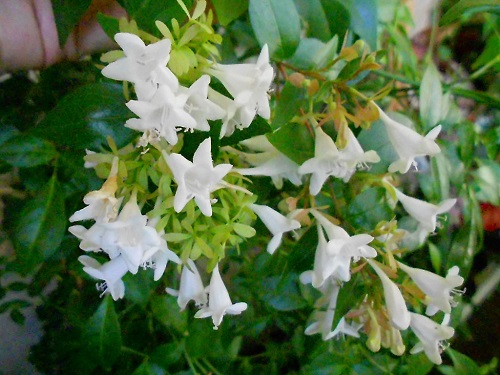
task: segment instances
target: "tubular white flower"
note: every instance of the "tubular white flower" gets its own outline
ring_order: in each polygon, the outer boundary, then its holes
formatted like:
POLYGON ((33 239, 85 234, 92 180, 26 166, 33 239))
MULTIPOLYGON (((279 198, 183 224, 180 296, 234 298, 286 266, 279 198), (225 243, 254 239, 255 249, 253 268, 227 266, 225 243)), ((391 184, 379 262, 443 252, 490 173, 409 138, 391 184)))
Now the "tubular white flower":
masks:
POLYGON ((273 236, 267 247, 267 251, 272 255, 281 243, 283 234, 297 229, 301 226, 298 221, 285 216, 265 205, 250 204, 248 207, 261 219, 273 236))
POLYGON ((342 156, 331 137, 325 133, 321 127, 317 126, 315 128, 315 154, 314 158, 308 160, 301 165, 298 170, 300 174, 312 174, 310 182, 310 195, 317 195, 320 191, 323 185, 330 175, 331 176, 345 179, 344 181, 349 180, 354 170, 348 167, 346 163, 342 160, 342 156))
POLYGON ((342 337, 346 335, 358 338, 360 337, 358 330, 364 325, 360 324, 348 324, 345 319, 345 317, 342 317, 338 323, 336 328, 325 337, 324 340, 328 340, 333 338, 336 337, 342 337))
POLYGON ((236 153, 245 161, 254 166, 251 168, 235 168, 234 171, 243 175, 258 176, 270 176, 277 190, 283 188, 283 179, 285 178, 297 186, 301 185, 302 181, 301 175, 298 171, 299 165, 294 162, 276 149, 267 139, 263 134, 246 140, 240 143, 245 146, 254 151, 262 151, 258 153, 247 153, 232 149, 236 153))
POLYGON ((179 289, 178 291, 169 288, 165 289, 168 294, 177 296, 177 302, 182 311, 185 309, 189 301, 193 300, 198 307, 205 306, 208 301, 207 294, 199 273, 194 262, 190 259, 188 259, 187 264, 183 266, 181 274, 179 289))
POLYGON ((177 85, 177 78, 173 74, 166 66, 170 58, 171 42, 169 39, 164 39, 146 46, 142 40, 136 35, 128 33, 118 33, 114 35, 116 41, 124 51, 125 57, 119 59, 109 64, 102 70, 102 74, 111 79, 127 81, 134 83, 141 82, 147 82, 168 84, 174 87, 177 85))
POLYGON ((423 350, 429 359, 435 364, 440 365, 442 361, 440 354, 443 351, 444 347, 441 343, 441 341, 449 340, 454 334, 454 328, 441 324, 439 324, 427 317, 416 313, 410 313, 411 317, 410 327, 413 331, 420 341, 409 353, 415 354, 423 350))
POLYGON ((137 115, 140 119, 134 118, 126 121, 125 126, 135 130, 144 132, 148 131, 155 130, 173 146, 178 142, 177 129, 179 127, 187 129, 195 129, 197 126, 197 122, 193 116, 186 110, 187 95, 174 90, 167 85, 160 85, 156 92, 149 101, 131 100, 126 104, 129 109, 137 115))
POLYGON ((387 131, 388 136, 391 143, 400 159, 392 163, 389 167, 389 172, 395 172, 406 173, 409 169, 411 165, 417 166, 415 158, 419 156, 423 156, 427 155, 431 156, 439 153, 440 149, 435 141, 441 129, 440 125, 434 128, 424 137, 404 125, 397 122, 389 117, 374 103, 379 112, 380 118, 383 122, 387 131))
POLYGON ((313 313, 313 323, 306 328, 304 332, 306 335, 312 335, 317 333, 321 333, 323 340, 327 340, 327 336, 331 333, 332 326, 334 318, 340 286, 336 283, 332 283, 327 286, 324 291, 328 300, 326 311, 322 311, 318 310, 313 313))
POLYGON ((252 119, 257 114, 266 119, 270 118, 270 111, 268 93, 274 74, 273 68, 269 63, 269 56, 267 44, 262 49, 256 64, 234 64, 230 65, 214 64, 210 70, 210 74, 219 79, 234 99, 235 104, 237 108, 243 108, 250 113, 253 113, 252 119))
POLYGON ((410 315, 401 292, 394 282, 392 282, 382 269, 376 265, 374 261, 367 259, 367 261, 375 271, 381 280, 383 286, 385 302, 391 323, 394 327, 400 330, 403 330, 407 329, 410 323, 410 315))
POLYGON ((402 270, 408 274, 415 283, 427 296, 426 301, 428 306, 426 312, 427 315, 432 316, 439 310, 440 310, 447 314, 451 313, 453 299, 451 295, 455 290, 455 289, 463 284, 464 278, 458 275, 459 267, 455 266, 449 269, 446 278, 426 270, 410 267, 402 263, 398 262, 398 264, 402 270))
POLYGON ((394 189, 396 196, 410 216, 411 216, 418 221, 421 228, 431 233, 435 231, 437 223, 437 216, 450 210, 456 204, 456 199, 447 199, 443 201, 438 205, 434 205, 430 203, 408 196, 396 189, 394 189))
POLYGON ((211 139, 207 138, 200 144, 193 157, 193 162, 189 161, 183 155, 173 153, 169 155, 163 150, 163 155, 174 176, 174 178, 178 186, 176 192, 174 200, 174 208, 176 212, 180 212, 191 199, 194 199, 201 211, 206 216, 212 216, 212 211, 210 193, 224 186, 221 182, 223 178, 232 168, 232 164, 220 164, 214 167, 211 152, 211 139))
MULTIPOLYGON (((380 161, 380 157, 378 155, 376 151, 371 150, 365 152, 362 148, 360 144, 352 131, 348 128, 346 129, 347 139, 347 143, 346 147, 340 150, 340 159, 344 161, 353 174, 358 166, 365 167, 367 163, 376 163, 380 161)), ((348 182, 345 179, 344 177, 344 182, 348 182)))
POLYGON ((102 284, 97 284, 97 289, 102 292, 101 297, 106 293, 110 293, 115 301, 116 300, 123 298, 125 289, 124 282, 120 279, 127 273, 128 268, 127 264, 122 256, 119 256, 101 265, 98 261, 88 256, 82 255, 78 259, 84 266, 83 270, 94 278, 104 280, 102 284))
POLYGON ((322 214, 315 210, 311 210, 311 212, 318 222, 318 245, 315 256, 315 260, 313 274, 313 286, 317 287, 321 286, 324 282, 329 277, 342 281, 349 281, 351 277, 350 270, 351 260, 357 261, 361 258, 374 258, 377 254, 376 250, 368 245, 374 238, 367 234, 362 234, 351 236, 342 228, 325 219, 322 214), (326 231, 329 241, 326 243, 323 233, 323 229, 326 231))
POLYGON ((214 329, 217 330, 222 321, 225 314, 234 315, 238 315, 247 309, 247 304, 243 302, 233 304, 219 272, 218 263, 212 272, 212 275, 209 287, 209 299, 208 306, 204 307, 195 314, 195 318, 200 318, 211 317, 214 325, 214 329))
POLYGON ((86 194, 83 200, 87 207, 75 212, 69 219, 70 222, 92 219, 99 222, 108 222, 115 219, 118 214, 118 210, 122 200, 115 197, 115 193, 117 189, 117 176, 119 159, 116 156, 113 160, 111 170, 108 178, 100 189, 86 194))

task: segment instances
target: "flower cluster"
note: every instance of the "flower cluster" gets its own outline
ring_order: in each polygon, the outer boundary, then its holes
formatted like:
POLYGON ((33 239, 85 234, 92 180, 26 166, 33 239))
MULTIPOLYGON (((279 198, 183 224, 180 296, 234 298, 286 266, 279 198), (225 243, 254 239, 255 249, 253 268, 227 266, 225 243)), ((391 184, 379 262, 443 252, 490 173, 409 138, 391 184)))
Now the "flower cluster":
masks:
MULTIPOLYGON (((198 308, 195 318, 211 318, 217 330, 225 314, 236 315, 248 309, 245 302, 233 303, 220 273, 227 248, 235 247, 256 233, 253 224, 258 217, 271 233, 266 252, 274 254, 290 231, 297 239, 308 229, 316 227, 317 242, 310 269, 301 273, 299 280, 320 292, 306 334, 320 333, 323 341, 345 335, 360 338, 362 333, 367 335, 366 345, 374 352, 385 346, 398 356, 405 352, 401 331, 411 328, 420 342, 411 352, 423 350, 434 363, 440 363, 441 341, 450 339, 455 331, 446 324, 454 302, 452 296, 463 282, 456 267, 451 268, 445 278, 428 271, 410 267, 402 262, 404 240, 416 236, 421 242, 437 228, 437 217, 451 209, 457 200, 448 199, 436 205, 407 196, 392 184, 392 173, 407 173, 418 157, 435 155, 441 151, 435 141, 441 127, 431 130, 425 137, 392 119, 370 99, 367 105, 375 110, 374 126, 384 126, 390 142, 399 159, 390 161, 387 175, 364 177, 361 171, 382 160, 375 150, 364 150, 355 132, 345 121, 328 123, 329 114, 311 112, 293 120, 308 128, 315 149, 300 163, 262 133, 219 149, 219 140, 251 127, 256 115, 269 120, 272 116, 268 93, 274 77, 267 46, 263 47, 255 62, 226 65, 198 55, 199 69, 183 71, 182 75, 168 66, 179 67, 173 39, 163 23, 160 30, 167 38, 147 44, 136 34, 117 33, 115 39, 124 52, 101 71, 105 77, 131 83, 136 97, 125 104, 137 117, 127 121, 125 126, 142 133, 136 147, 112 148, 113 155, 90 153, 86 156, 87 165, 109 172, 101 190, 89 192, 84 199, 86 206, 71 217, 71 221, 94 221, 89 227, 74 224, 69 231, 80 240, 80 248, 85 251, 102 254, 107 258, 104 264, 87 255, 79 257, 86 273, 103 281, 97 288, 104 293, 110 293, 115 300, 124 297, 125 288, 122 279, 127 273, 136 274, 140 268, 153 268, 155 281, 161 279, 169 261, 179 264, 178 289, 166 288, 167 293, 176 297, 182 311, 192 300, 198 308), (396 222, 382 222, 371 230, 359 227, 329 209, 337 204, 330 181, 344 185, 353 182, 360 190, 374 186, 385 188, 385 199, 395 207, 398 201, 418 225, 413 233, 397 228, 396 222), (248 178, 243 176, 268 176, 279 191, 290 181, 295 195, 283 195, 277 210, 257 200, 248 187, 248 178), (446 315, 441 326, 424 315, 408 311, 407 303, 416 295, 430 317, 441 311, 446 315), (360 285, 360 291, 349 308, 338 311, 337 302, 347 285, 360 285), (200 266, 211 274, 209 285, 205 287, 200 266), (188 137, 194 132, 203 137, 188 137)), ((209 25, 199 31, 211 30, 209 25)))

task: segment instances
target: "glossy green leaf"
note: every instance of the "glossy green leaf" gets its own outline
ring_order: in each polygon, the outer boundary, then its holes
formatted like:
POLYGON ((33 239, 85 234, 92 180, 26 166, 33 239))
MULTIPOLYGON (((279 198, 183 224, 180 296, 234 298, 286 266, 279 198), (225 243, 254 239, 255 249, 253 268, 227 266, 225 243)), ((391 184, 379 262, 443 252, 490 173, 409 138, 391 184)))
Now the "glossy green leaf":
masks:
POLYGON ((271 131, 271 128, 268 122, 260 116, 256 116, 249 127, 241 130, 236 130, 231 136, 220 139, 220 147, 225 146, 234 145, 242 141, 256 136, 265 134, 271 131))
POLYGON ((339 291, 337 299, 337 303, 335 311, 334 319, 332 325, 333 329, 337 326, 341 318, 345 316, 353 307, 358 305, 365 296, 365 292, 362 286, 362 283, 359 282, 359 277, 353 276, 350 281, 343 284, 339 291))
POLYGON ((343 41, 346 34, 346 32, 351 24, 351 18, 352 16, 347 6, 345 1, 329 0, 321 0, 321 4, 327 20, 331 34, 329 35, 333 36, 338 35, 339 40, 343 41))
POLYGON ((223 26, 226 26, 247 11, 248 9, 249 0, 242 0, 238 1, 228 0, 212 0, 213 5, 215 9, 217 18, 219 23, 223 26))
POLYGON ((305 161, 314 157, 314 141, 312 136, 306 126, 296 123, 288 123, 273 133, 266 135, 271 144, 293 161, 294 161, 298 164, 303 164, 305 161))
POLYGON ((33 198, 27 201, 20 213, 14 227, 14 242, 18 261, 17 265, 22 273, 28 273, 44 260, 50 257, 58 248, 63 238, 66 229, 67 221, 64 204, 64 195, 55 173, 48 182, 45 188, 41 191, 33 198))
POLYGON ((280 127, 285 125, 295 116, 300 116, 300 110, 303 109, 307 110, 306 106, 308 102, 305 90, 296 87, 287 81, 284 86, 282 91, 281 91, 275 111, 275 115, 271 124, 273 130, 279 129, 280 127))
POLYGON ((349 11, 351 17, 350 28, 364 40, 371 47, 372 51, 376 50, 377 44, 377 25, 378 17, 377 0, 348 0, 343 3, 349 11))
POLYGON ((307 36, 320 40, 324 42, 328 41, 332 36, 327 16, 321 0, 295 0, 297 8, 301 17, 305 21, 305 25, 307 36))
POLYGON ((368 231, 373 230, 380 221, 390 221, 394 214, 392 210, 386 202, 385 189, 377 187, 378 188, 368 188, 357 195, 348 207, 347 213, 345 220, 355 226, 363 228, 368 231))
POLYGON ((15 167, 32 167, 44 164, 47 164, 57 156, 57 152, 53 144, 43 139, 33 136, 24 134, 20 134, 10 138, 2 144, 2 151, 0 154, 0 160, 15 167))
POLYGON ((441 114, 443 102, 443 94, 440 75, 436 67, 433 63, 430 63, 425 71, 420 87, 420 117, 425 127, 429 129, 437 125, 444 114, 441 114))
POLYGON ((180 311, 176 298, 167 295, 165 296, 155 296, 151 301, 151 308, 153 315, 153 317, 166 327, 175 329, 178 333, 184 333, 187 328, 187 317, 186 313, 180 311))
POLYGON ((59 45, 63 48, 66 43, 68 37, 74 29, 91 4, 91 0, 52 0, 52 6, 59 39, 59 45))
POLYGON ((106 294, 97 310, 89 320, 86 329, 86 338, 88 345, 96 356, 101 366, 109 371, 120 355, 121 351, 122 341, 120 325, 115 310, 113 301, 110 295, 106 294))
MULTIPOLYGON (((187 17, 183 10, 175 0, 166 1, 150 0, 119 0, 120 5, 126 10, 129 17, 135 20, 140 28, 148 32, 158 35, 158 31, 155 25, 155 21, 158 20, 170 25, 172 19, 175 18, 181 23, 187 17)), ((193 4, 193 0, 182 0, 189 10, 193 4)))
POLYGON ((480 374, 481 372, 479 366, 469 357, 455 350, 448 348, 445 353, 452 359, 453 365, 453 374, 457 375, 461 375, 480 374))
POLYGON ((298 278, 297 274, 288 273, 284 278, 276 276, 266 278, 263 282, 263 286, 264 294, 263 299, 276 310, 281 311, 291 311, 306 307, 306 302, 300 292, 297 282, 298 282, 298 278))
POLYGON ((149 361, 146 361, 140 365, 132 374, 133 375, 163 375, 168 373, 163 369, 163 368, 156 364, 149 361))
POLYGON ((249 5, 249 13, 250 19, 254 33, 260 45, 268 44, 270 56, 278 59, 283 59, 292 56, 300 41, 300 35, 301 29, 299 16, 293 0, 250 0, 249 5))
POLYGON ((381 159, 378 163, 372 164, 368 172, 377 174, 386 172, 391 162, 398 159, 398 157, 389 139, 382 121, 379 120, 372 124, 371 129, 362 130, 357 137, 364 151, 375 150, 381 159))
POLYGON ((58 145, 70 147, 76 149, 97 149, 106 144, 106 137, 111 136, 120 148, 140 134, 125 127, 124 122, 133 115, 126 106, 121 84, 112 83, 93 83, 78 88, 60 100, 56 107, 47 113, 45 117, 38 126, 33 129, 32 134, 54 142, 58 145))
POLYGON ((461 0, 452 7, 444 14, 439 23, 442 27, 443 26, 447 25, 459 19, 462 15, 467 13, 488 12, 500 13, 500 0, 461 0))

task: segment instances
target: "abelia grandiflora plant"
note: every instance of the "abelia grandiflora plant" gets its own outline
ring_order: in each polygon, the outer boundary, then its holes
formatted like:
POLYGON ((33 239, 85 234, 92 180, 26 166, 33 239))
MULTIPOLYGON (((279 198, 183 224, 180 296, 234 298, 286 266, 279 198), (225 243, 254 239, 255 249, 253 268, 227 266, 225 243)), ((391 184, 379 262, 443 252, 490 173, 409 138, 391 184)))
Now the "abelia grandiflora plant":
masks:
MULTIPOLYGON (((69 231, 81 240, 80 248, 89 254, 79 258, 85 272, 99 280, 98 289, 117 300, 126 294, 122 277, 128 273, 136 274, 143 268, 154 268, 154 279, 159 280, 166 271, 179 275, 178 289, 167 287, 167 293, 176 296, 181 311, 193 300, 199 309, 195 318, 212 317, 215 330, 221 325, 224 315, 240 314, 248 308, 245 302, 232 302, 220 272, 228 251, 256 234, 254 225, 258 217, 269 230, 267 251, 272 255, 289 236, 299 238, 308 230, 317 230, 317 247, 310 260, 313 269, 300 274, 300 281, 318 290, 319 296, 305 334, 320 333, 324 341, 344 335, 360 338, 365 334, 367 347, 375 353, 382 346, 401 356, 406 351, 401 332, 411 328, 420 342, 412 352, 423 350, 433 363, 440 363, 441 342, 453 337, 453 328, 418 313, 427 305, 426 315, 433 316, 440 310, 445 314, 445 323, 455 303, 451 295, 464 282, 454 266, 445 277, 404 264, 402 240, 415 234, 397 227, 397 221, 382 222, 370 229, 345 220, 346 198, 336 198, 332 183, 351 190, 354 196, 371 187, 385 188, 386 201, 399 202, 418 225, 416 232, 425 237, 436 230, 437 216, 449 210, 456 202, 450 199, 436 205, 407 196, 395 187, 398 174, 407 173, 418 157, 435 155, 440 152, 436 139, 441 128, 435 128, 425 137, 392 119, 370 98, 338 82, 331 71, 322 76, 316 73, 309 79, 306 72, 283 77, 297 89, 307 89, 308 103, 288 120, 295 128, 302 127, 314 148, 301 160, 281 142, 276 141, 275 133, 254 130, 259 117, 268 120, 273 118, 270 94, 275 75, 265 44, 255 62, 229 65, 218 63, 217 43, 222 39, 213 31, 211 11, 205 14, 204 2, 200 1, 182 29, 174 19, 172 32, 161 22, 156 23, 165 39, 157 40, 150 34, 117 33, 115 39, 124 53, 109 52, 104 59, 110 63, 101 71, 106 77, 127 82, 127 91, 132 87, 137 99, 128 100, 127 106, 136 116, 123 125, 139 132, 136 143, 118 150, 110 139, 111 154, 88 152, 86 163, 107 179, 100 190, 89 192, 84 199, 85 207, 71 216, 70 221, 93 220, 93 225, 73 225, 69 231), (387 174, 378 175, 364 171, 382 160, 375 150, 364 150, 356 135, 360 126, 366 129, 384 126, 398 159, 384 161, 390 163, 387 174), (258 201, 248 178, 243 176, 268 176, 282 195, 283 201, 275 208, 258 201), (348 307, 336 308, 342 297, 352 301, 348 307), (212 273, 209 287, 203 284, 205 273, 212 273), (348 112, 345 102, 355 103, 354 114, 348 112), (103 255, 103 263, 88 255, 103 255), (356 296, 343 294, 344 290, 355 291, 356 296), (166 267, 170 263, 179 264, 178 268, 166 267)), ((376 69, 372 55, 367 55, 359 42, 337 54, 330 67, 356 53, 363 57, 358 71, 376 69)), ((277 77, 277 88, 284 82, 277 77)), ((268 233, 258 233, 268 239, 268 233)))

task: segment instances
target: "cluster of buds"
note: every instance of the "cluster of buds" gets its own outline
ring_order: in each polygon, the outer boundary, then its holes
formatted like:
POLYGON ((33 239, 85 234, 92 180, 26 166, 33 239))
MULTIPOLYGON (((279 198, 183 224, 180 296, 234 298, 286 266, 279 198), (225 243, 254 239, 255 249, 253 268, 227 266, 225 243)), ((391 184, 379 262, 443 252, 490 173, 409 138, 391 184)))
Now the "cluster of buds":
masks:
MULTIPOLYGON (((374 150, 364 151, 351 128, 344 127, 340 141, 335 142, 312 112, 303 117, 314 135, 314 156, 299 165, 284 154, 263 135, 244 140, 236 145, 213 152, 215 120, 220 124, 214 137, 222 139, 251 126, 256 116, 268 119, 272 117, 268 94, 275 73, 269 61, 268 48, 264 46, 255 62, 229 65, 218 63, 209 38, 197 38, 196 32, 212 34, 211 17, 203 14, 204 10, 197 6, 189 21, 194 28, 175 29, 173 35, 163 23, 156 23, 165 38, 146 45, 137 34, 119 33, 114 37, 124 52, 102 70, 103 76, 131 83, 137 99, 128 101, 127 106, 138 118, 129 119, 124 126, 142 133, 135 147, 113 148, 113 155, 90 153, 85 157, 88 164, 107 171, 107 179, 101 189, 87 194, 84 199, 85 207, 71 216, 70 221, 94 220, 90 228, 80 225, 71 226, 69 231, 81 240, 80 248, 86 252, 104 254, 107 259, 104 265, 88 255, 79 258, 87 274, 105 281, 97 286, 104 293, 110 293, 115 300, 124 297, 125 288, 122 277, 128 273, 135 274, 142 268, 153 268, 155 281, 162 277, 169 262, 178 263, 181 270, 177 289, 167 288, 167 293, 175 296, 182 311, 191 300, 198 306, 197 318, 212 317, 214 328, 218 328, 225 314, 241 314, 248 306, 243 302, 233 303, 220 274, 219 263, 224 259, 226 247, 234 247, 256 234, 253 224, 258 217, 273 234, 266 248, 271 255, 279 248, 285 233, 299 231, 301 227, 316 226, 318 240, 312 269, 301 274, 300 280, 321 292, 305 334, 320 333, 324 341, 343 335, 359 337, 361 332, 367 334, 367 347, 376 352, 383 346, 400 356, 406 351, 400 331, 411 328, 420 342, 411 352, 423 350, 434 363, 440 363, 441 342, 452 337, 455 330, 447 325, 453 302, 451 295, 463 282, 455 266, 445 278, 424 270, 409 267, 394 257, 401 255, 400 244, 406 237, 424 238, 436 229, 438 215, 448 211, 455 203, 454 198, 435 205, 405 195, 384 178, 379 181, 395 203, 399 201, 410 216, 418 222, 418 228, 411 233, 391 225, 366 233, 329 215, 329 207, 315 205, 317 197, 325 204, 324 184, 332 177, 348 183, 358 170, 381 160, 374 150), (286 179, 296 186, 308 185, 283 214, 265 204, 257 204, 244 176, 269 176, 277 189, 282 189, 286 179), (339 314, 337 301, 346 285, 355 282, 362 286, 350 309, 339 314), (185 52, 197 40, 209 54, 208 58, 191 51, 196 61, 192 68, 179 68, 179 48, 185 52), (408 311, 407 302, 417 295, 427 308, 426 315, 432 316, 441 310, 445 315, 444 322, 440 325, 424 315, 408 311), (190 146, 186 131, 207 135, 197 144, 191 161, 184 146, 190 146), (203 257, 207 272, 211 274, 209 286, 205 287, 195 262, 203 257), (211 85, 213 78, 223 85, 224 92, 216 91, 211 85)), ((436 142, 440 127, 433 129, 425 137, 390 118, 372 100, 367 104, 376 112, 384 125, 398 159, 390 164, 388 173, 407 173, 418 156, 431 156, 441 152, 436 142)))

